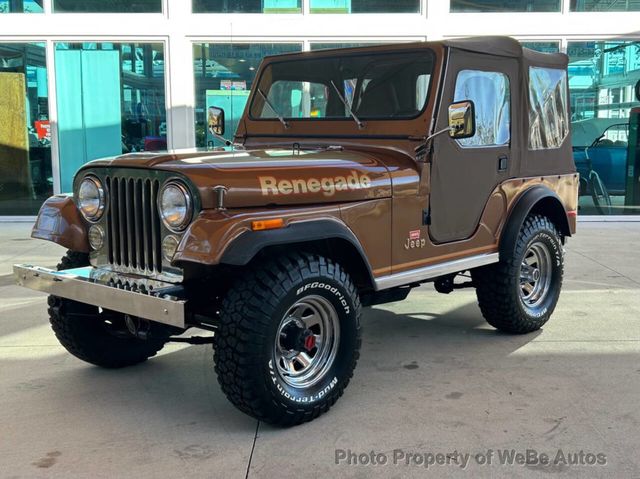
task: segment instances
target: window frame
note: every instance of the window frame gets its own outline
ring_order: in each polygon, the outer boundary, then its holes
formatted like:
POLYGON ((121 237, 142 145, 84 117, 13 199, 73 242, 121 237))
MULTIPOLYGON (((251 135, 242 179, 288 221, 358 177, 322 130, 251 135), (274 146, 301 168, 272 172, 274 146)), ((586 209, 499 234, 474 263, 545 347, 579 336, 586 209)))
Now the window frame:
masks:
POLYGON ((572 127, 571 123, 570 104, 569 77, 568 68, 565 70, 555 67, 548 67, 536 65, 529 65, 527 74, 528 78, 527 87, 527 150, 533 152, 539 151, 556 150, 563 147, 562 146, 571 133, 572 127), (531 72, 533 69, 554 70, 561 72, 564 74, 566 104, 564 106, 564 113, 566 116, 566 122, 567 126, 564 135, 557 146, 545 146, 538 148, 532 147, 531 140, 531 126, 532 128, 531 119, 532 108, 531 95, 532 91, 531 80, 531 72))
MULTIPOLYGON (((427 94, 424 105, 416 115, 403 117, 358 117, 363 121, 371 122, 384 121, 409 121, 414 120, 424 115, 431 99, 430 94, 432 89, 434 78, 433 70, 429 76, 429 83, 426 90, 427 94)), ((391 51, 375 52, 355 52, 344 54, 341 57, 366 56, 376 56, 401 54, 410 53, 423 53, 429 56, 435 69, 437 57, 434 51, 429 47, 414 49, 404 49, 391 51)), ((288 121, 314 122, 331 121, 342 121, 353 122, 353 118, 349 116, 334 118, 294 118, 282 117, 288 121)), ((268 121, 279 121, 277 117, 273 118, 262 118, 253 116, 254 101, 257 96, 256 92, 252 91, 250 101, 248 107, 248 116, 251 121, 261 122, 268 121)), ((265 71, 272 65, 300 61, 298 60, 283 60, 279 61, 270 62, 261 69, 255 83, 256 89, 261 83, 265 71)), ((321 57, 319 55, 318 59, 325 58, 331 58, 331 56, 321 57)))
MULTIPOLYGON (((464 145, 461 141, 465 139, 456 139, 455 141, 456 145, 462 149, 475 149, 498 148, 510 148, 512 140, 512 130, 513 126, 512 117, 512 108, 513 108, 511 83, 509 75, 503 71, 493 70, 481 70, 470 68, 466 68, 459 70, 456 74, 456 82, 454 85, 454 102, 468 100, 473 101, 475 112, 477 116, 477 103, 470 98, 467 98, 459 100, 455 100, 455 93, 459 76, 462 71, 469 71, 487 73, 493 73, 501 75, 506 79, 506 84, 508 88, 509 118, 509 135, 508 139, 505 143, 499 144, 475 145, 464 145)), ((477 120, 476 122, 474 136, 477 134, 477 120)))

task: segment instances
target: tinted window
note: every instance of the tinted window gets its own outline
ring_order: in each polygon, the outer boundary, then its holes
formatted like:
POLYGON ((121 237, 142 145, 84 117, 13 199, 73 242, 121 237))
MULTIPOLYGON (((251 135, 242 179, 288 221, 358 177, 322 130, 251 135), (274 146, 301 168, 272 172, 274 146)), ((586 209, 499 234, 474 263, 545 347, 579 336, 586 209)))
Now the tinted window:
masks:
POLYGON ((310 0, 310 12, 313 13, 416 13, 420 12, 420 0, 310 0))
POLYGON ((556 53, 560 51, 559 46, 560 46, 558 41, 524 41, 520 42, 522 46, 533 50, 545 53, 556 53))
POLYGON ((43 0, 0 0, 0 13, 43 13, 43 0))
POLYGON ((145 13, 162 12, 161 0, 53 0, 53 7, 54 11, 59 13, 63 12, 74 13, 82 12, 87 13, 145 13))
POLYGON ((301 13, 301 0, 193 0, 193 12, 196 13, 301 13))
POLYGON ((45 47, 44 43, 0 43, 0 215, 32 215, 36 214, 42 202, 53 193, 53 176, 51 158, 51 136, 48 100, 47 69, 45 47))
POLYGON ((567 107, 567 79, 565 70, 535 67, 530 67, 529 72, 529 96, 530 102, 529 123, 530 127, 529 140, 529 149, 558 148, 567 135, 569 128, 569 121, 567 107))
POLYGON ((571 0, 570 5, 570 10, 573 11, 590 12, 605 11, 640 11, 640 1, 636 0, 617 1, 613 0, 604 1, 602 0, 571 0))
POLYGON ((560 0, 451 0, 450 8, 452 12, 560 12, 560 0))
POLYGON ((73 173, 83 164, 93 159, 133 152, 167 150, 167 128, 165 102, 164 46, 160 43, 63 43, 55 43, 55 61, 58 147, 60 157, 61 191, 71 192, 73 173))
POLYGON ((412 53, 372 54, 288 61, 271 64, 264 71, 259 87, 269 101, 264 101, 259 93, 254 98, 250 114, 255 118, 274 118, 278 115, 288 118, 327 118, 340 119, 350 117, 349 110, 344 104, 343 99, 359 118, 412 118, 419 114, 426 104, 428 88, 433 66, 433 54, 429 51, 412 53))
POLYGON ((239 43, 233 44, 197 43, 193 46, 195 89, 195 113, 196 147, 215 147, 223 144, 211 134, 207 127, 206 113, 209 107, 215 106, 224 109, 226 134, 229 138, 234 134, 244 111, 250 90, 253 88, 256 71, 263 57, 282 53, 302 51, 302 43, 255 43, 247 44, 239 43))
POLYGON ((468 70, 463 70, 458 73, 456 84, 454 101, 472 100, 474 104, 475 110, 476 132, 472 138, 457 140, 464 147, 497 146, 508 144, 510 137, 510 94, 508 78, 503 73, 468 70))

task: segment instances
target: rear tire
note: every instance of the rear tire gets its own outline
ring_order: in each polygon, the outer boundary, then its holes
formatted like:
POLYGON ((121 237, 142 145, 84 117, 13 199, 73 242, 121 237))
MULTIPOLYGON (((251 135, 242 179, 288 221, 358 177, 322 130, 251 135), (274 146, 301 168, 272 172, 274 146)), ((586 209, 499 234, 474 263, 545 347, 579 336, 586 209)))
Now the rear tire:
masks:
POLYGON ((229 400, 240 410, 260 420, 279 426, 292 426, 312 420, 328 410, 340 397, 350 381, 359 356, 361 306, 356 288, 346 272, 330 259, 315 254, 293 253, 274 258, 248 271, 232 287, 223 301, 220 313, 220 326, 215 335, 214 354, 215 368, 221 388, 229 400))
MULTIPOLYGON (((141 339, 131 334, 126 327, 123 314, 105 310, 101 311, 95 306, 51 295, 48 299, 50 323, 59 342, 74 356, 86 362, 105 368, 119 368, 140 363, 153 356, 163 347, 169 336, 169 332, 160 325, 151 322, 149 326, 148 339, 141 339)), ((89 266, 88 254, 69 251, 57 266, 57 270, 63 270, 89 266)))
POLYGON ((525 220, 518 237, 511 257, 501 259, 498 263, 473 270, 472 275, 476 288, 478 303, 483 315, 489 324, 502 331, 515 334, 528 333, 539 329, 548 321, 556 306, 562 285, 563 273, 563 250, 561 238, 554 224, 546 217, 539 215, 530 215, 525 220))

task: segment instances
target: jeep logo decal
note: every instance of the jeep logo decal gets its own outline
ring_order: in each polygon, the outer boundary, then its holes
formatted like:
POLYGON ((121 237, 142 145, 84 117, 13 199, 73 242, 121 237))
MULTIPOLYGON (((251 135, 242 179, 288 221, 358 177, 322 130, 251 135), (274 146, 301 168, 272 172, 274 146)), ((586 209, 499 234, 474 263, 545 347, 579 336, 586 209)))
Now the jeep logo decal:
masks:
POLYGON ((363 189, 371 187, 371 180, 368 175, 359 173, 351 170, 351 174, 347 176, 326 177, 319 179, 315 178, 286 180, 286 179, 279 180, 271 176, 262 176, 258 178, 260 182, 261 190, 263 196, 274 195, 284 195, 304 193, 318 193, 322 191, 325 196, 333 196, 336 191, 346 191, 363 189))

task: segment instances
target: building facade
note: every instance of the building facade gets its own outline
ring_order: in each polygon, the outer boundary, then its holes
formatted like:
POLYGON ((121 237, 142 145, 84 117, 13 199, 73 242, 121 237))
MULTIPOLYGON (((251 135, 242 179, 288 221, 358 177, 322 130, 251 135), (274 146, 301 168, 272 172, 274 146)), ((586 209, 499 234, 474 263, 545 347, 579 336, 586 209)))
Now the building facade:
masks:
POLYGON ((73 173, 80 165, 92 159, 126 152, 214 146, 205 129, 205 111, 209 104, 225 107, 229 131, 233 131, 242 112, 261 57, 284 52, 395 42, 421 41, 472 35, 510 35, 537 51, 566 52, 570 57, 569 74, 574 157, 584 182, 580 197, 581 215, 640 215, 640 144, 638 136, 640 81, 640 0, 12 0, 0 0, 0 218, 33 217, 44 199, 54 193, 70 192, 73 173))

